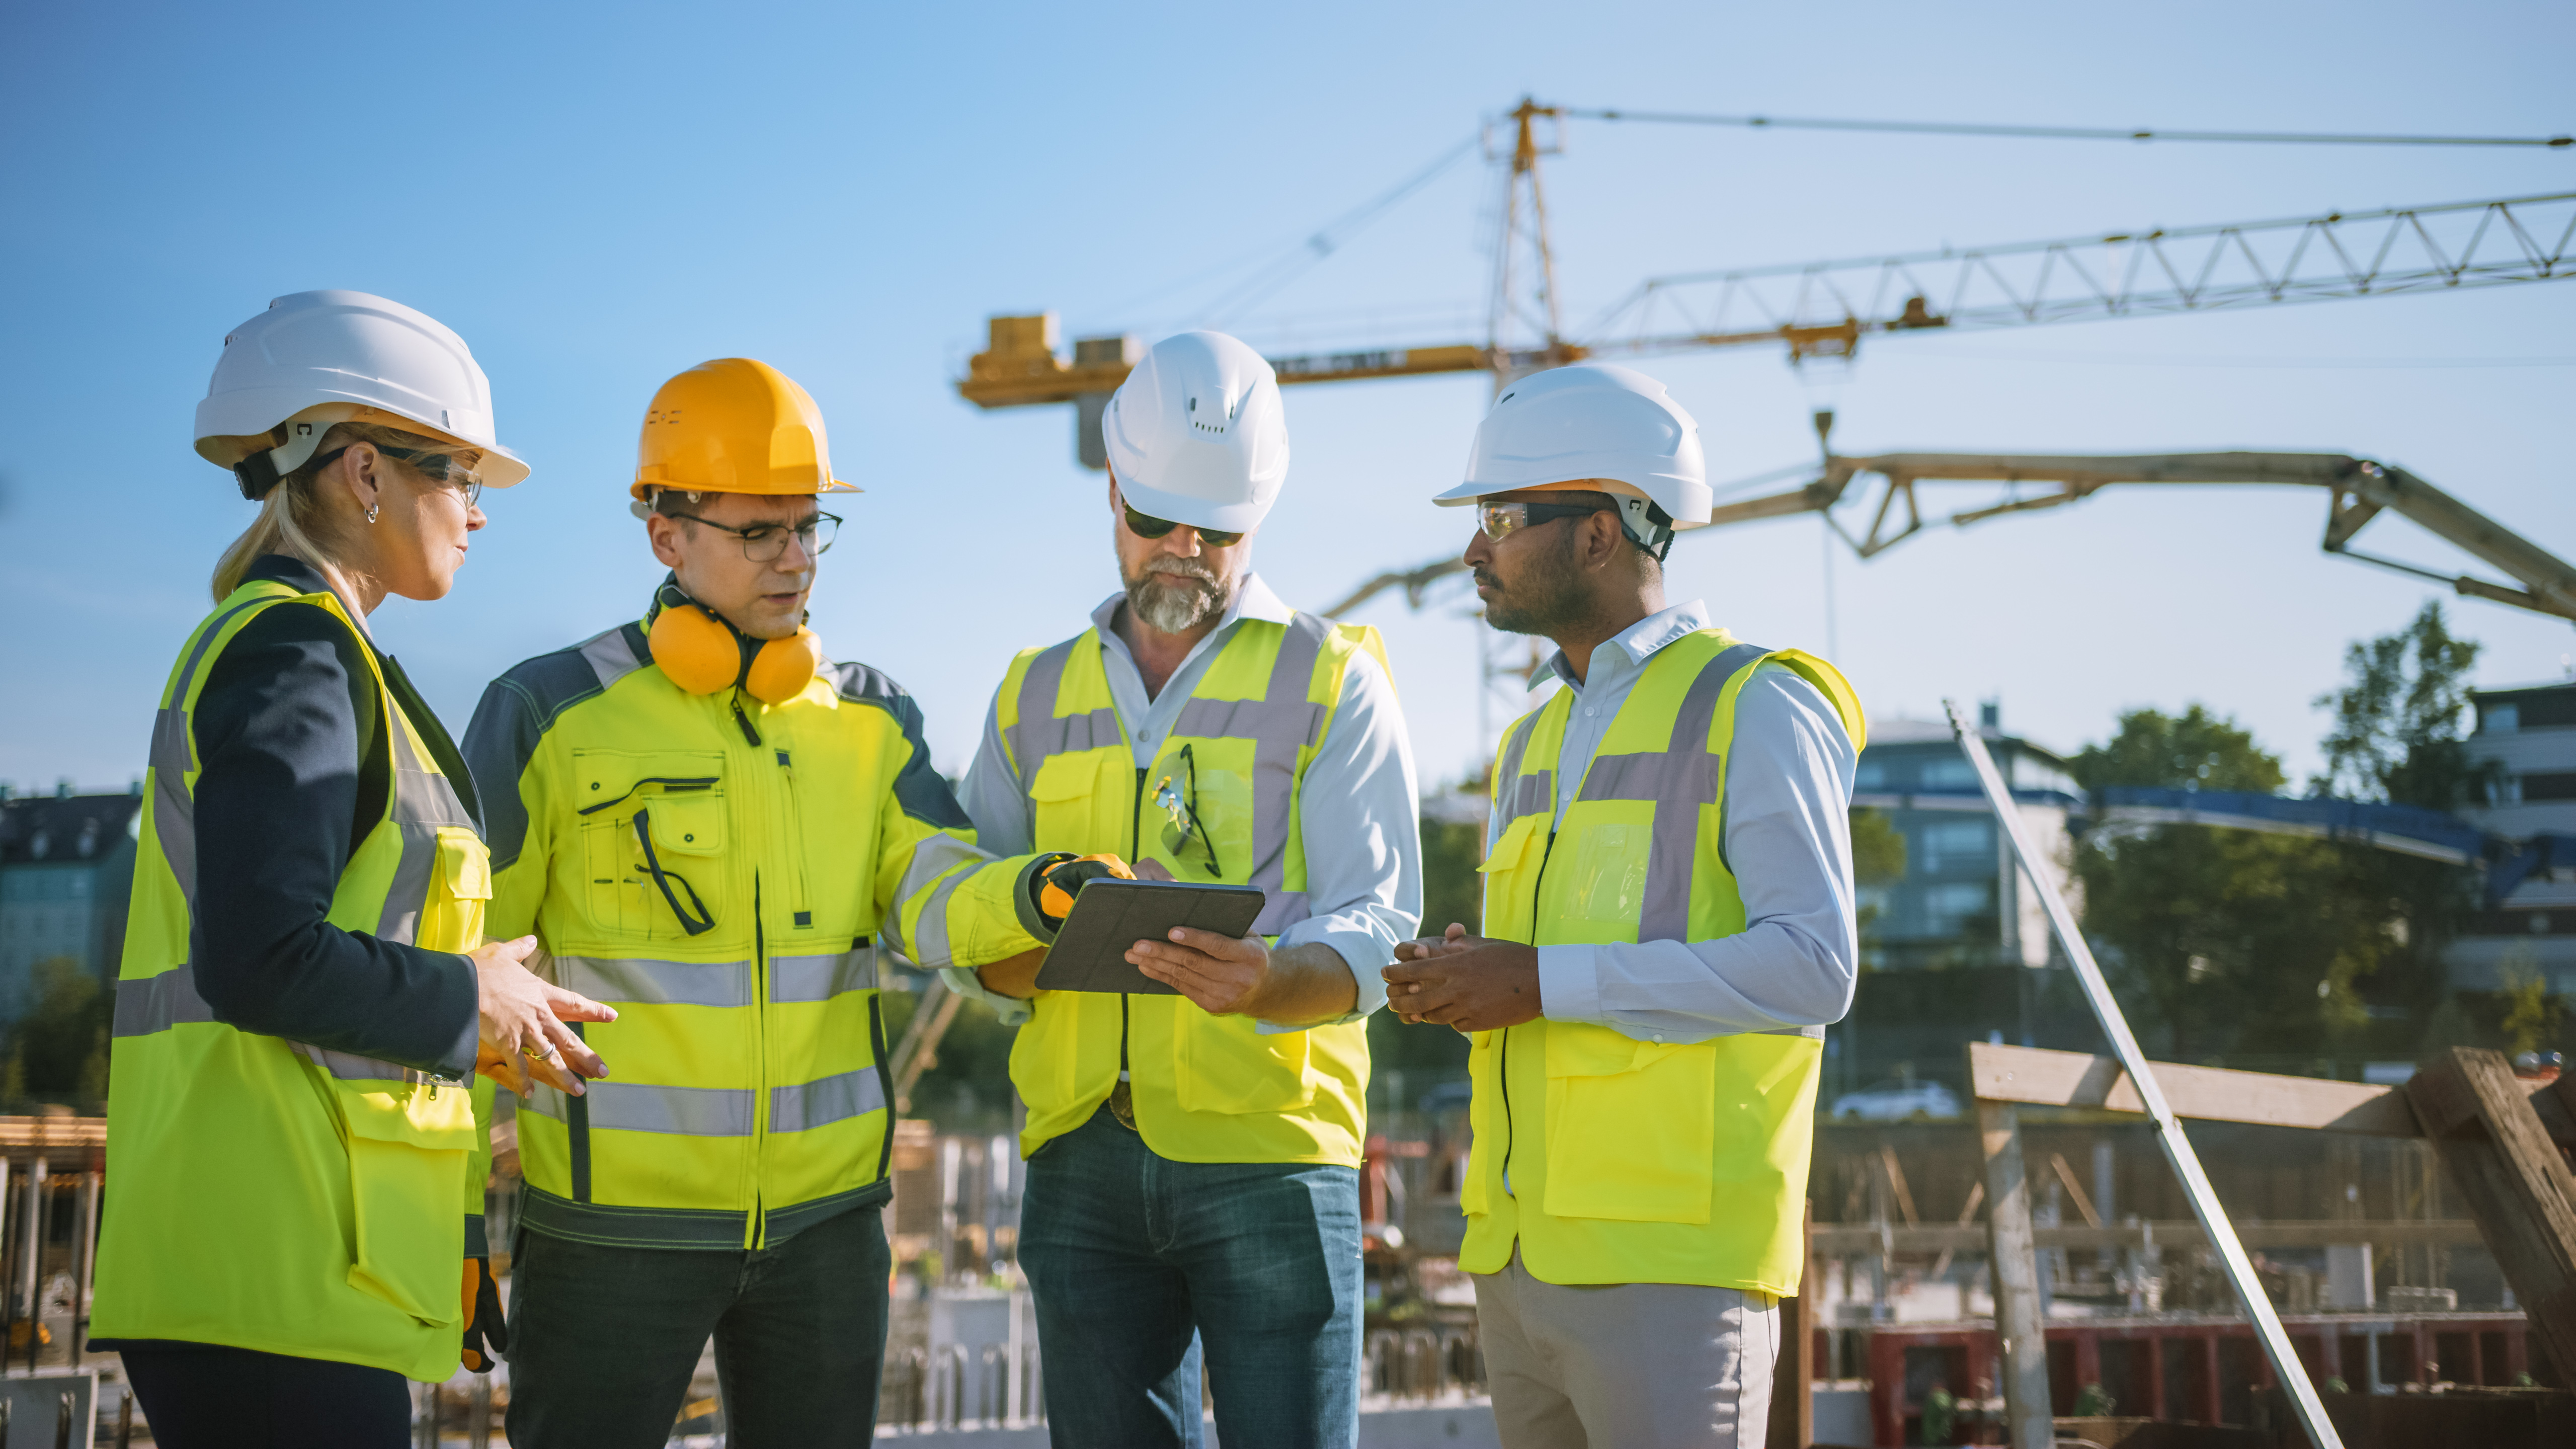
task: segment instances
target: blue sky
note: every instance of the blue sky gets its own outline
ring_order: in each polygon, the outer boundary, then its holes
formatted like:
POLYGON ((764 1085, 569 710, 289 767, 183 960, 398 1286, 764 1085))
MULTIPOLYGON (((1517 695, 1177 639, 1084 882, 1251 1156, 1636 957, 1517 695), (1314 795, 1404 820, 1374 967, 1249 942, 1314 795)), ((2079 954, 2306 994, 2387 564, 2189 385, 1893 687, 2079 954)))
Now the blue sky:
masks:
MULTIPOLYGON (((824 406, 839 472, 862 485, 814 605, 827 653, 882 666, 922 698, 938 764, 960 771, 1010 653, 1069 635, 1114 582, 1098 479, 1073 465, 1069 409, 979 413, 949 388, 990 312, 1059 308, 1070 334, 1224 321, 1258 342, 1475 341, 1496 181, 1479 163, 1456 167, 1248 314, 1206 313, 1231 280, 1435 157, 1526 91, 1573 105, 2091 125, 2555 134, 2576 128, 2565 72, 2576 16, 2565 4, 1683 6, 1307 4, 1286 7, 18 6, 0 24, 0 636, 0 781, 116 788, 141 771, 150 714, 174 649, 207 606, 204 576, 250 510, 189 447, 189 422, 226 330, 289 290, 359 287, 417 305, 464 334, 493 378, 502 435, 537 471, 504 495, 447 602, 387 605, 378 629, 458 733, 492 673, 638 612, 657 573, 623 504, 643 404, 663 377, 713 355, 757 355, 797 376, 824 406)), ((1763 348, 1650 362, 1703 424, 1715 477, 1739 478, 1812 458, 1811 405, 1839 407, 1838 448, 2096 452, 2262 448, 2352 452, 2402 464, 2563 555, 2576 554, 2576 367, 2455 365, 2576 355, 2576 283, 1881 342, 1829 396, 1763 348)), ((2164 489, 1919 538, 1873 562, 1834 561, 1834 651, 1875 715, 1932 715, 1942 695, 2001 696, 2008 724, 2065 748, 2105 736, 2117 709, 2201 702, 2240 718, 2305 773, 2345 641, 2398 627, 2436 589, 2318 554, 2325 500, 2314 492, 2164 489)), ((1575 122, 1548 173, 1568 316, 1588 317, 1651 273, 2576 189, 2576 153, 2332 150, 1723 132, 1575 122)), ((1488 390, 1463 377, 1291 390, 1294 470, 1256 562, 1290 601, 1319 608, 1365 575, 1455 551, 1467 524, 1423 501, 1454 478, 1488 390)), ((1827 606, 1819 523, 1804 517, 1686 541, 1671 580, 1747 638, 1824 650, 1827 606)), ((1385 628, 1425 775, 1456 778, 1477 754, 1474 632, 1449 594, 1417 616, 1389 598, 1355 616, 1385 628)), ((2455 624, 2486 643, 2486 683, 2558 677, 2576 641, 2567 625, 2463 600, 2455 624)), ((2445 568, 2465 561, 2387 521, 2365 543, 2445 568)))

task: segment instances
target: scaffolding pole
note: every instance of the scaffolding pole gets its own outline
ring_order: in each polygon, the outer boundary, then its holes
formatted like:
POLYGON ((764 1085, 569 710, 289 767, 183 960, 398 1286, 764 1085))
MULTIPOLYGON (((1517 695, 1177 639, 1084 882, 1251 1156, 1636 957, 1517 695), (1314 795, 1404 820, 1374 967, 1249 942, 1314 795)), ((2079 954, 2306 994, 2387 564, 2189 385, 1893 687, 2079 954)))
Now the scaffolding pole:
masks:
MULTIPOLYGON (((2319 1449, 2342 1449, 2341 1441, 2208 1178, 2111 991, 2039 849, 2029 835, 1978 727, 1955 700, 1944 700, 1944 707, 1960 745, 1975 769, 2000 826, 2043 905, 2100 1024, 2153 1121, 2157 1137, 2254 1328, 2280 1384, 2287 1391, 2310 1441, 2319 1449)), ((2017 1398, 2012 1405, 2017 1442, 2026 1408, 2017 1398)))

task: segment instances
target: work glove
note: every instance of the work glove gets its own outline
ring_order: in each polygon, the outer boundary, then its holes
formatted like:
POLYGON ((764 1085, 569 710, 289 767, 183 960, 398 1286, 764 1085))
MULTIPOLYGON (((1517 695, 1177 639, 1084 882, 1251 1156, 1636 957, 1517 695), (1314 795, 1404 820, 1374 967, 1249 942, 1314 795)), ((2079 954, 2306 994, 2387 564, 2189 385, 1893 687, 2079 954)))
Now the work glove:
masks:
POLYGON ((1051 929, 1060 927, 1073 906, 1076 895, 1086 883, 1105 877, 1135 880, 1135 874, 1123 860, 1113 853, 1064 858, 1043 867, 1029 879, 1035 907, 1051 929))
POLYGON ((462 1363, 469 1372, 488 1373, 508 1347, 505 1317, 487 1257, 463 1260, 462 1300, 465 1322, 462 1344, 462 1363))

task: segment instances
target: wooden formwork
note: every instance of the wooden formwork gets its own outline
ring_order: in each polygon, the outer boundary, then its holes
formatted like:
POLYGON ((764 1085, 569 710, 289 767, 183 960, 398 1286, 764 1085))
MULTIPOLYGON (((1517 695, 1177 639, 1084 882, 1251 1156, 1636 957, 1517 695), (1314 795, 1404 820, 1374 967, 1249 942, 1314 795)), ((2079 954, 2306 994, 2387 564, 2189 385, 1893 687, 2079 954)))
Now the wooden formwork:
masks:
MULTIPOLYGON (((2481 1236, 2530 1321, 2532 1338, 2561 1383, 2576 1384, 2576 1184, 2564 1148, 2576 1144, 2576 1081, 2522 1081, 2499 1052, 2455 1047, 2426 1063, 2403 1088, 2158 1063, 2148 1065, 2177 1117, 2429 1140, 2456 1182, 2481 1236)), ((1969 1067, 1984 1147, 1991 1256, 2005 1391, 2019 1442, 2049 1414, 2048 1367, 2039 1302, 2029 1184, 2022 1159, 2018 1109, 2030 1105, 2145 1113, 2144 1099, 2117 1058, 1978 1043, 1969 1045, 1969 1067)))

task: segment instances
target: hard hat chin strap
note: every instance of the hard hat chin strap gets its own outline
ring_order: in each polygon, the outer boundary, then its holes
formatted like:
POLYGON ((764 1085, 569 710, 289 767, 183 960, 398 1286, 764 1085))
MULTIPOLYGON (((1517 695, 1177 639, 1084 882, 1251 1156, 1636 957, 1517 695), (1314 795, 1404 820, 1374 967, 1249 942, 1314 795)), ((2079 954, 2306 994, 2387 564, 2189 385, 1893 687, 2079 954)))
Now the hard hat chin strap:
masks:
POLYGON ((1662 562, 1668 555, 1677 535, 1667 515, 1663 515, 1660 507, 1647 499, 1613 494, 1622 531, 1640 548, 1662 562))

